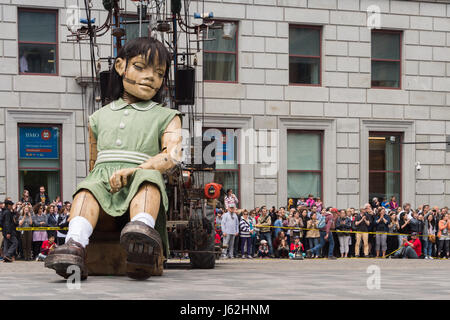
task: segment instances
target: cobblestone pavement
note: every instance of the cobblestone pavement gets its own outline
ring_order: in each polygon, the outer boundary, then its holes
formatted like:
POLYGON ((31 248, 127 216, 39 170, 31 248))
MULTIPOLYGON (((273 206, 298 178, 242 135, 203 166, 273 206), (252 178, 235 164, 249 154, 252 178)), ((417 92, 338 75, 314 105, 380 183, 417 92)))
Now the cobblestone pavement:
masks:
MULTIPOLYGON (((182 299, 204 300, 219 299, 272 299, 277 297, 283 299, 447 299, 450 295, 450 283, 448 276, 450 269, 450 260, 418 260, 340 259, 332 261, 326 259, 298 261, 270 259, 264 260, 233 259, 217 261, 216 268, 207 270, 191 269, 180 264, 177 268, 172 267, 165 270, 163 277, 153 277, 145 281, 136 281, 126 277, 92 276, 82 282, 80 289, 68 289, 67 282, 55 274, 53 270, 45 269, 42 262, 30 262, 0 263, 0 287, 2 291, 0 299, 167 299, 175 300, 182 299), (368 289, 367 283, 377 286, 373 279, 373 265, 380 268, 380 289, 368 289), (264 296, 268 289, 283 287, 283 294, 264 296)), ((181 261, 176 259, 171 266, 181 261)))

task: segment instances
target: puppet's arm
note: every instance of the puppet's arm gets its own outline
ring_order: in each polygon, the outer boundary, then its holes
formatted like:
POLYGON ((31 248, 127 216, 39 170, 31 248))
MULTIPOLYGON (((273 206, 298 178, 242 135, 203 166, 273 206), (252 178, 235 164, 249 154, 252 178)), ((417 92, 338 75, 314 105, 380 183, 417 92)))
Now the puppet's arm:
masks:
POLYGON ((97 141, 94 135, 90 126, 89 127, 89 139, 90 151, 89 170, 90 172, 94 168, 96 160, 97 160, 97 141))
POLYGON ((182 140, 181 131, 181 121, 177 115, 169 124, 163 134, 161 142, 162 151, 158 154, 135 168, 122 169, 115 172, 113 174, 110 178, 111 192, 118 192, 123 186, 127 185, 128 176, 132 175, 136 170, 143 169, 148 169, 157 170, 163 173, 173 167, 181 161, 182 154, 181 145, 182 140))

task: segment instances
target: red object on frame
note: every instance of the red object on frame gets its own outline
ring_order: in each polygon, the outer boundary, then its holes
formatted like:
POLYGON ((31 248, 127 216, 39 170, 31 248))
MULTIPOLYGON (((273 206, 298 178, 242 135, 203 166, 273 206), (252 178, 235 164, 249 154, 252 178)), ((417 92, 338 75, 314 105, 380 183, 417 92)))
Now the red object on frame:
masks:
POLYGON ((215 183, 209 183, 207 184, 206 184, 204 189, 205 197, 209 199, 215 199, 219 198, 221 189, 222 189, 222 185, 215 183))

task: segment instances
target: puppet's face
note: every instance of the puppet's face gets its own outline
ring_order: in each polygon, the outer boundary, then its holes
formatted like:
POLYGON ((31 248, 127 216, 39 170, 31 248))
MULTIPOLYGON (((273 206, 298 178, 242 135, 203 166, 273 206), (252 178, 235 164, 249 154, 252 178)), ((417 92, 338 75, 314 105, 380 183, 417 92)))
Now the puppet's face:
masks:
POLYGON ((161 87, 164 78, 166 66, 157 65, 157 57, 153 63, 147 64, 144 56, 140 55, 132 58, 128 61, 128 65, 126 69, 126 60, 121 58, 116 58, 115 68, 119 75, 123 76, 123 84, 125 92, 141 100, 149 100, 153 98, 161 87))

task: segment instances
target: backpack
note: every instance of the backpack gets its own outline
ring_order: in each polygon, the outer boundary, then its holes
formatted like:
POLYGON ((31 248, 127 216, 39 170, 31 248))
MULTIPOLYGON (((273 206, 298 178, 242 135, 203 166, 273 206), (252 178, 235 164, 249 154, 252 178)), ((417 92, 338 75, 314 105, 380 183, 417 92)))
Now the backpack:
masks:
POLYGON ((322 215, 317 224, 317 228, 320 229, 324 228, 326 224, 326 217, 323 215, 322 215))

